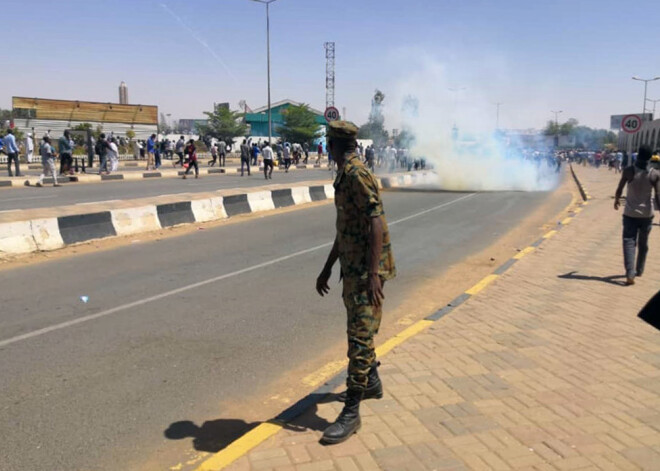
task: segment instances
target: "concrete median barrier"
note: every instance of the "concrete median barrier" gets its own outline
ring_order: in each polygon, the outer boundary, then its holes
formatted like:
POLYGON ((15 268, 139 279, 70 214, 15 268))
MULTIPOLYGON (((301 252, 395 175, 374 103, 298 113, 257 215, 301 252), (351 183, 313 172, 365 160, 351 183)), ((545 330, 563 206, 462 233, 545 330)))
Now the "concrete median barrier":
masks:
MULTIPOLYGON (((185 195, 164 195, 156 198, 100 203, 85 209, 66 207, 31 210, 0 218, 0 255, 11 255, 54 250, 73 244, 104 238, 139 234, 179 225, 206 222, 254 213, 334 199, 334 188, 332 184, 316 184, 309 182, 288 187, 283 185, 268 185, 239 193, 235 190, 220 190, 216 192, 185 195), (19 220, 9 220, 10 216, 19 220)), ((408 178, 390 177, 379 179, 382 186, 388 188, 389 182, 396 181, 395 186, 406 186, 424 177, 407 174, 408 178)))
POLYGON ((116 231, 117 235, 130 235, 145 232, 157 230, 161 228, 157 210, 155 206, 151 205, 135 207, 111 210, 112 223, 116 231))

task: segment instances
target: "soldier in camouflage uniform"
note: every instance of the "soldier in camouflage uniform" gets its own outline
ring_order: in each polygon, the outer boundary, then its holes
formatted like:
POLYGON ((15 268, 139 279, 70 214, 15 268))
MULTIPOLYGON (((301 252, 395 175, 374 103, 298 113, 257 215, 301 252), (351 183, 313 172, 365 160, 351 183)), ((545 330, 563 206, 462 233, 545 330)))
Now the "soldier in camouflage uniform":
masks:
POLYGON ((347 390, 344 396, 345 406, 336 421, 324 431, 322 442, 330 444, 343 442, 359 429, 361 423, 359 415, 359 402, 364 399, 382 397, 382 387, 378 377, 374 343, 374 337, 380 326, 382 314, 383 285, 386 280, 394 278, 396 272, 389 237, 389 233, 377 182, 374 176, 365 166, 356 152, 357 127, 350 122, 337 121, 330 123, 327 135, 329 151, 335 156, 339 169, 334 185, 337 214, 335 242, 315 287, 321 296, 329 292, 328 282, 334 262, 339 258, 343 283, 343 298, 347 313, 348 356, 349 360, 347 390))

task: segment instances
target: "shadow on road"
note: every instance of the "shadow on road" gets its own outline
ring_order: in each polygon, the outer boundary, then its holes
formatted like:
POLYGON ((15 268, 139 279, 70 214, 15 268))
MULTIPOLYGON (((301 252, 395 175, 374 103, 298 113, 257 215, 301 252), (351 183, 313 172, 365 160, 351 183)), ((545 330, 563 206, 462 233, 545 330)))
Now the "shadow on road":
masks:
POLYGON ((572 271, 563 275, 558 275, 558 278, 565 279, 583 280, 592 281, 598 281, 611 284, 618 286, 626 286, 624 281, 615 281, 626 277, 622 275, 615 275, 604 277, 593 276, 583 275, 579 275, 576 271, 572 271))
POLYGON ((660 291, 652 298, 651 298, 644 308, 639 312, 638 317, 657 329, 660 330, 660 291))
POLYGON ((239 437, 258 426, 258 422, 250 423, 237 419, 218 419, 204 422, 201 427, 190 421, 180 421, 171 424, 164 433, 165 437, 172 440, 178 440, 190 437, 193 438, 193 446, 195 450, 213 453, 215 453, 223 449, 239 437))
MULTIPOLYGON (((222 450, 236 440, 261 424, 261 422, 248 423, 239 419, 217 419, 204 422, 200 427, 191 421, 185 420, 172 423, 164 432, 165 437, 171 440, 179 440, 187 438, 193 438, 193 446, 195 450, 212 453, 216 453, 222 450)), ((336 394, 310 394, 268 422, 279 424, 288 431, 303 432, 310 430, 323 432, 330 424, 327 420, 317 415, 318 404, 336 400, 336 394)))

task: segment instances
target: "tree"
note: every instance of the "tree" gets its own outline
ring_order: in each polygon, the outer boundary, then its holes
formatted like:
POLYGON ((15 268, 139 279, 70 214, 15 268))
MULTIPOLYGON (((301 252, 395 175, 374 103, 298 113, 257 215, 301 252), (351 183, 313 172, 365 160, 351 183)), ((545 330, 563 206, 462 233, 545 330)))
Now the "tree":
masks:
POLYGON ((414 143, 416 138, 412 131, 408 128, 404 128, 396 137, 394 140, 394 143, 397 148, 405 148, 409 149, 414 143))
POLYGON ((380 147, 385 145, 389 139, 389 135, 384 126, 384 122, 385 120, 382 111, 382 104, 386 96, 377 88, 372 99, 371 111, 369 117, 368 122, 363 125, 359 128, 358 135, 358 139, 371 139, 376 147, 380 147))
POLYGON ((544 134, 548 136, 560 135, 567 136, 573 134, 574 129, 579 125, 578 119, 570 118, 569 120, 561 124, 554 121, 548 121, 546 126, 544 130, 544 134))
POLYGON ((71 128, 72 131, 83 131, 85 134, 77 133, 73 133, 72 137, 77 146, 82 146, 86 145, 87 139, 87 130, 91 131, 92 135, 95 140, 98 140, 102 131, 102 126, 98 125, 96 129, 94 129, 92 123, 81 123, 71 128))
MULTIPOLYGON (((18 128, 14 128, 13 130, 13 134, 18 144, 22 143, 23 139, 25 138, 25 134, 20 130, 18 128)), ((5 136, 8 132, 8 128, 1 131, 0 130, 0 135, 5 136)))
POLYGON ((136 135, 135 131, 134 131, 131 129, 130 129, 125 132, 126 136, 129 140, 129 142, 133 140, 131 139, 134 139, 136 135))
POLYGON ((310 110, 308 105, 303 104, 299 106, 291 106, 283 111, 284 124, 276 129, 276 130, 285 141, 302 144, 306 143, 310 143, 321 136, 320 130, 320 126, 316 120, 316 115, 310 110))
POLYGON ((12 110, 2 109, 0 107, 0 127, 3 127, 5 122, 11 120, 12 118, 12 110))
POLYGON ((247 134, 247 125, 242 122, 243 114, 239 112, 233 111, 225 107, 218 107, 212 112, 207 112, 203 113, 208 117, 208 123, 204 125, 198 125, 197 129, 200 135, 204 137, 210 137, 223 140, 229 145, 232 145, 235 137, 244 136, 247 134))
POLYGON ((601 149, 607 146, 616 144, 617 140, 616 134, 608 130, 602 129, 594 129, 587 126, 580 126, 578 120, 572 118, 563 123, 556 123, 553 121, 548 121, 543 133, 548 136, 554 136, 558 135, 567 136, 571 136, 575 138, 575 144, 578 148, 593 149, 601 149))

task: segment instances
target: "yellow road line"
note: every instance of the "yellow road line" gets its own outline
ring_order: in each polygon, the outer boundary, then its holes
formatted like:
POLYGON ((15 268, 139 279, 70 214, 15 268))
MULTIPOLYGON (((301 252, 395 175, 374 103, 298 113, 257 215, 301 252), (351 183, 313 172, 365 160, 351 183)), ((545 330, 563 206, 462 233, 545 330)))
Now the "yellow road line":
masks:
POLYGON ((531 246, 522 250, 513 257, 515 259, 519 260, 523 258, 526 255, 534 251, 535 249, 535 247, 531 247, 531 246))
POLYGON ((420 320, 376 348, 376 356, 379 357, 384 355, 394 348, 425 329, 435 322, 428 320, 420 320))
POLYGON ((483 279, 478 283, 468 290, 467 289, 466 294, 475 295, 480 292, 496 279, 500 276, 492 273, 483 279))
POLYGON ((340 371, 346 366, 348 360, 341 360, 328 363, 316 371, 306 376, 302 379, 302 383, 308 386, 314 387, 320 384, 340 371))
POLYGON ((283 426, 269 421, 261 424, 238 439, 211 457, 199 466, 195 471, 215 471, 220 470, 228 466, 242 456, 278 432, 283 426))
POLYGON ((571 223, 572 221, 572 217, 568 217, 561 221, 562 226, 563 225, 567 225, 571 223))
POLYGON ((582 208, 577 208, 573 211, 575 214, 579 214, 582 210, 582 208))
POLYGON ((555 230, 551 230, 542 237, 545 239, 549 239, 553 237, 553 236, 557 234, 557 231, 555 230))

